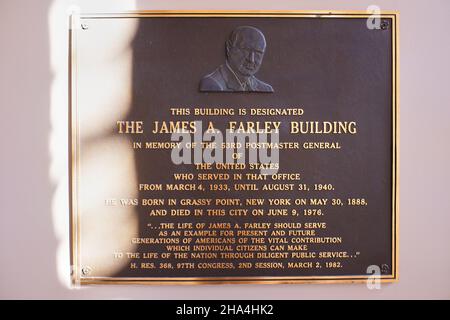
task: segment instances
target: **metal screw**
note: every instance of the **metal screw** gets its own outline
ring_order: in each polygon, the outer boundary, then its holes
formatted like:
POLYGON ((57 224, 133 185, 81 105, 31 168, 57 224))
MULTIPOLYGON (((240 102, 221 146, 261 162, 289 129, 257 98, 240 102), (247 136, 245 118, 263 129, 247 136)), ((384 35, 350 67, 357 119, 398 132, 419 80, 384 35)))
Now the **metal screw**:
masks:
POLYGON ((90 267, 83 267, 81 270, 82 274, 86 276, 87 275, 89 275, 92 270, 90 267))

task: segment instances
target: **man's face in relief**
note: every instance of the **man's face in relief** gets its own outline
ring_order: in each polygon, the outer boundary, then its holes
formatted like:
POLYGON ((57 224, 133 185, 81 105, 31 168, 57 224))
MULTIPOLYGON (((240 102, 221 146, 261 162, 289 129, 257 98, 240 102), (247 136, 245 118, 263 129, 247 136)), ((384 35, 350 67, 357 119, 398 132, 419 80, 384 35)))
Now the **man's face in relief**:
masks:
POLYGON ((257 29, 250 27, 240 27, 231 37, 227 43, 227 59, 230 66, 237 74, 246 77, 254 75, 259 69, 262 63, 263 58, 266 45, 265 39, 262 33, 257 29))

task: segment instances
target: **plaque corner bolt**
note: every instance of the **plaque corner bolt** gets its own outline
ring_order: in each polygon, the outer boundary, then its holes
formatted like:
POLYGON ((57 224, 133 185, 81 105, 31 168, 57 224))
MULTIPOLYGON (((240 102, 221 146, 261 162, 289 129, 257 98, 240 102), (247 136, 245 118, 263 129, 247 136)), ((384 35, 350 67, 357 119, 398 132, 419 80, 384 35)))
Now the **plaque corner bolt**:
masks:
POLYGON ((382 264, 381 267, 381 271, 384 275, 385 274, 389 273, 390 269, 390 266, 387 264, 382 264))
POLYGON ((88 266, 84 267, 81 270, 82 275, 86 276, 90 274, 92 270, 92 268, 88 266))
POLYGON ((390 26, 390 24, 388 20, 383 20, 381 23, 380 28, 383 30, 388 30, 390 26))

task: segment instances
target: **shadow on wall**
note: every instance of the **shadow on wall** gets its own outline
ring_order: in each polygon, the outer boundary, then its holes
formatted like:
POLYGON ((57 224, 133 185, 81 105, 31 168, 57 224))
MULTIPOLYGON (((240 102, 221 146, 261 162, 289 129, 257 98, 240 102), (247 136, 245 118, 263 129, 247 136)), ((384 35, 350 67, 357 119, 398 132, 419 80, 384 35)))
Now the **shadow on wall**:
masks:
POLYGON ((57 244, 53 226, 51 198, 55 188, 50 181, 49 172, 50 155, 49 150, 49 139, 51 128, 50 117, 50 86, 52 79, 49 57, 49 53, 48 12, 51 4, 50 0, 34 1, 22 1, 2 2, 1 7, 3 14, 0 21, 2 38, 0 87, 2 91, 0 99, 2 135, 0 136, 2 148, 0 171, 2 199, 0 213, 0 246, 2 271, 0 275, 0 298, 11 298, 40 297, 47 291, 61 287, 56 271, 55 256, 57 244))

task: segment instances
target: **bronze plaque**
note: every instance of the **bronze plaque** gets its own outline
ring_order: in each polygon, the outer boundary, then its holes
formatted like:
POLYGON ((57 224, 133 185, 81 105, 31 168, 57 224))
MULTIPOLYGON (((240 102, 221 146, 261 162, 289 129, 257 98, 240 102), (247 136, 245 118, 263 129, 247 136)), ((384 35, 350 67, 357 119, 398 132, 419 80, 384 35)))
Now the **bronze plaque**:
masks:
POLYGON ((70 33, 70 140, 71 258, 73 282, 77 284, 122 283, 167 284, 361 282, 373 279, 389 282, 398 280, 398 216, 397 121, 398 13, 384 13, 376 17, 364 12, 180 12, 162 11, 72 16, 70 33))

